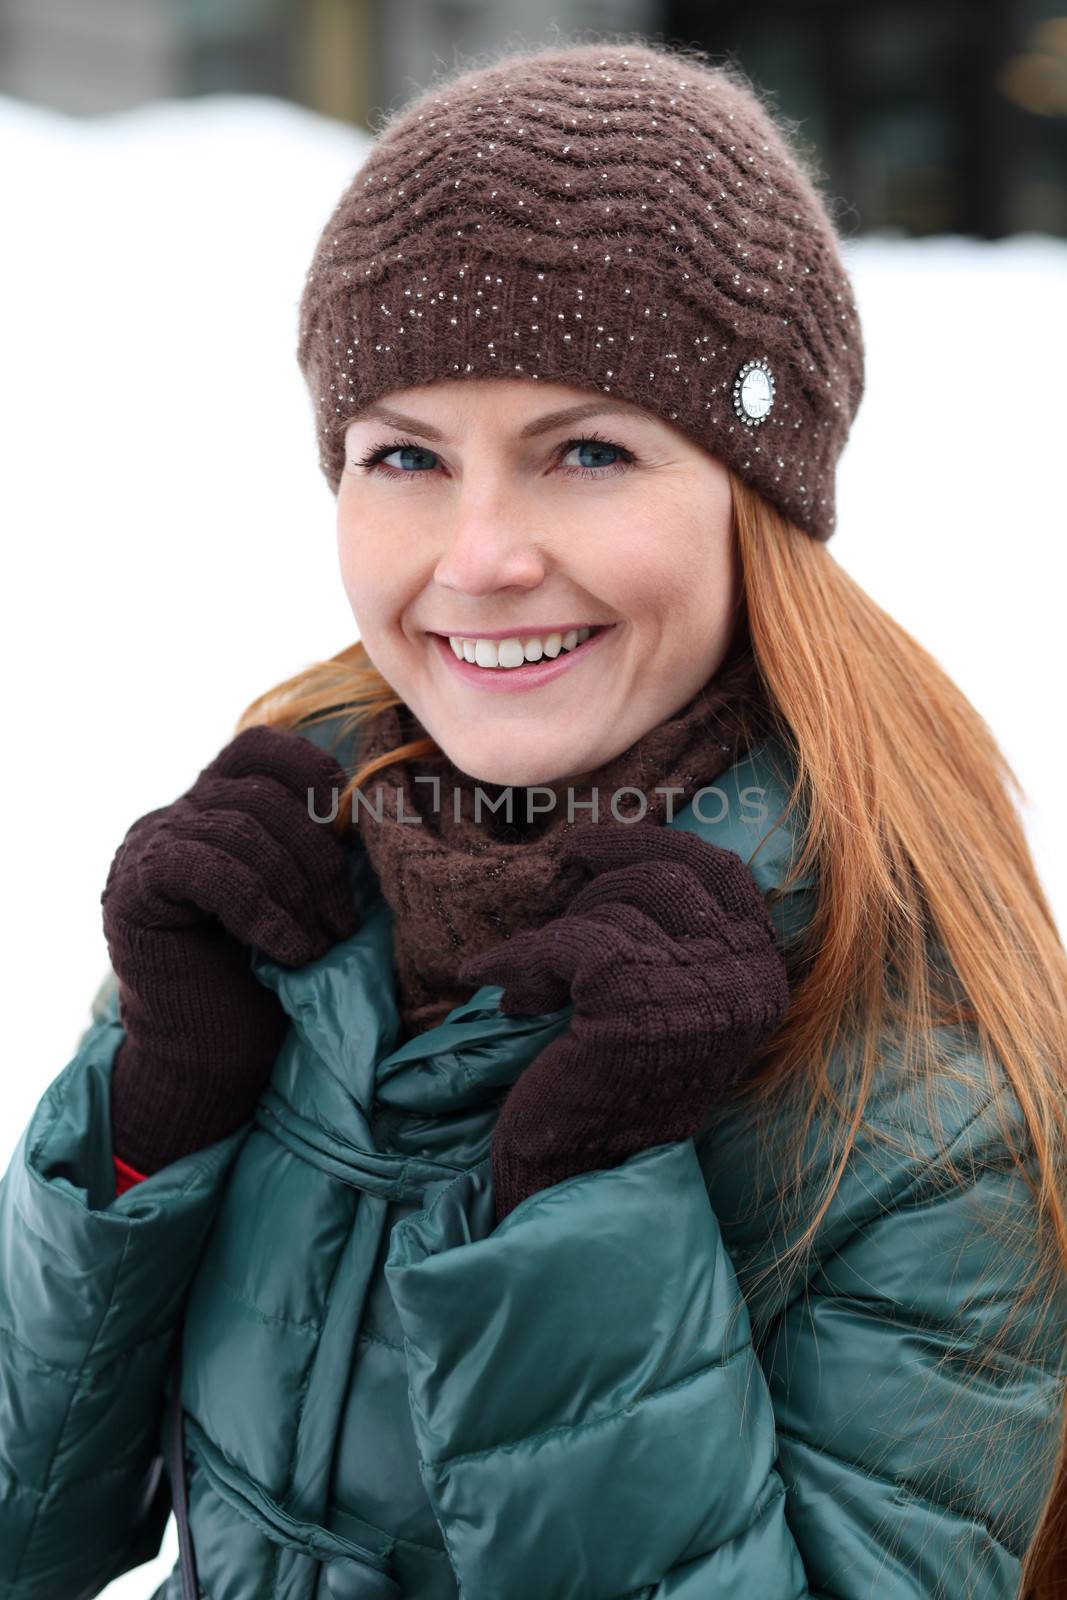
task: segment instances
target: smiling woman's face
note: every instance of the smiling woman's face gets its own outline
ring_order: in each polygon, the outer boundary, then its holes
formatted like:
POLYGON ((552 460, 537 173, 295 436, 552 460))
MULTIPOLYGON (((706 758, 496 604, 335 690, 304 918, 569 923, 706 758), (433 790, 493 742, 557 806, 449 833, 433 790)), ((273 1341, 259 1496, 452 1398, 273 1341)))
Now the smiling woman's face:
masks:
POLYGON ((529 379, 447 379, 383 396, 346 429, 346 460, 337 501, 339 555, 343 581, 362 641, 372 662, 458 769, 486 783, 524 785, 574 780, 602 765, 685 705, 717 669, 731 641, 739 592, 739 572, 726 467, 681 431, 643 409, 599 392, 529 379))

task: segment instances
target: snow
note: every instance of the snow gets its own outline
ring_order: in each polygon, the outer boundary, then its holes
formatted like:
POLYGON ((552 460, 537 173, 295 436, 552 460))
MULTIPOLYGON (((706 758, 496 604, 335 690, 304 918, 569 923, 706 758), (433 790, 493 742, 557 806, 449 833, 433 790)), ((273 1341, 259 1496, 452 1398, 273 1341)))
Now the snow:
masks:
MULTIPOLYGON (((230 737, 239 712, 261 690, 351 641, 354 632, 335 563, 332 498, 317 468, 310 404, 295 362, 296 306, 318 232, 369 144, 367 134, 270 98, 213 96, 85 122, 0 97, 7 246, 0 267, 0 424, 5 447, 0 504, 9 568, 3 588, 8 767, 3 822, 8 841, 8 1063, 0 1089, 0 1168, 5 1165, 42 1091, 68 1061, 107 962, 98 901, 115 849, 133 819, 177 796, 230 737)), ((1063 374, 1067 361, 1067 242, 1031 234, 992 244, 944 237, 921 241, 866 237, 844 245, 865 328, 868 390, 839 470, 839 523, 829 549, 854 577, 943 663, 991 725, 1029 797, 1024 820, 1060 928, 1067 926, 1067 831, 1058 825, 1066 759, 1056 725, 1046 726, 1063 673, 1063 374)), ((160 1558, 108 1587, 108 1600, 144 1600, 176 1559, 172 1522, 160 1558)))

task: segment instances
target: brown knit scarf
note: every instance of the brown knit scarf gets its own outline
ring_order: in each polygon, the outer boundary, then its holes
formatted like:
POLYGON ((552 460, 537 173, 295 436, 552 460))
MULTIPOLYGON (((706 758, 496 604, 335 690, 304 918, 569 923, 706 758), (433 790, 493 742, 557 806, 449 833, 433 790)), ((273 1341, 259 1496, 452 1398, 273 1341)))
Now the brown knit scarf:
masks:
MULTIPOLYGON (((541 927, 561 912, 581 882, 579 871, 560 862, 563 843, 572 830, 594 819, 592 811, 577 804, 597 790, 600 822, 616 823, 610 807, 615 790, 634 787, 646 796, 645 821, 664 822, 669 802, 677 816, 700 787, 711 783, 770 730, 769 713, 744 627, 718 670, 687 704, 608 762, 573 781, 541 786, 556 795, 556 805, 527 819, 527 788, 512 785, 512 821, 488 806, 507 794, 509 787, 480 782, 459 769, 445 756, 395 763, 376 772, 363 788, 357 823, 384 896, 394 915, 397 1000, 406 1039, 433 1027, 475 991, 456 977, 461 962, 524 930, 541 927), (433 784, 412 782, 416 776, 440 778, 439 804, 433 784), (574 791, 574 822, 567 820, 567 789, 574 791), (685 792, 668 797, 654 789, 674 785, 685 792), (480 820, 474 817, 475 791, 481 789, 480 820)), ((365 728, 359 754, 362 762, 427 734, 406 704, 382 712, 365 728)), ((641 809, 636 795, 625 794, 615 802, 618 813, 636 816, 641 809)), ((533 805, 544 805, 549 797, 535 791, 533 805)))

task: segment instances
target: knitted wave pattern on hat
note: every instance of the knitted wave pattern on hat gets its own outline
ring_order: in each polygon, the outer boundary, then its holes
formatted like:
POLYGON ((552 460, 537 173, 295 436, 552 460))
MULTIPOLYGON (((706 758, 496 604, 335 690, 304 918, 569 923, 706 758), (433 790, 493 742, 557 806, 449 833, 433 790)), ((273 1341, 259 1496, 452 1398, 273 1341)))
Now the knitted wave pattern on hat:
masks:
POLYGON ((334 493, 344 466, 344 426, 356 410, 392 390, 451 377, 526 377, 596 389, 646 407, 689 433, 812 536, 826 540, 836 524, 834 471, 864 389, 864 349, 858 312, 832 220, 813 178, 741 70, 654 46, 583 45, 524 50, 436 85, 388 118, 322 232, 300 302, 298 358, 315 405, 320 464, 334 493), (767 361, 775 385, 769 413, 755 423, 735 403, 736 384, 746 361, 767 361))

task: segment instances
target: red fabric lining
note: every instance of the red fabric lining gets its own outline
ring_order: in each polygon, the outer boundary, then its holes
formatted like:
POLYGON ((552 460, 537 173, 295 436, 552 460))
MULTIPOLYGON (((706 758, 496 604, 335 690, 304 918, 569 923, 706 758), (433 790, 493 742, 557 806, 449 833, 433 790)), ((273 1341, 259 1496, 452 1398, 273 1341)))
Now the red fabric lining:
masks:
POLYGON ((117 1155, 113 1155, 117 1198, 137 1183, 144 1180, 148 1175, 141 1173, 121 1160, 117 1155))

